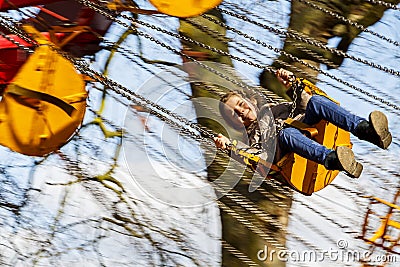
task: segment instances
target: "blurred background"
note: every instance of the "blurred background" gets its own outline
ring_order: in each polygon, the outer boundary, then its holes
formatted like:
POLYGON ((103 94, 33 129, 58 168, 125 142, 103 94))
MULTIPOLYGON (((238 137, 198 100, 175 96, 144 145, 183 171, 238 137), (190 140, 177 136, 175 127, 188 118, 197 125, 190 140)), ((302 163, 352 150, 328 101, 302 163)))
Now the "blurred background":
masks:
MULTIPOLYGON (((26 59, 36 48, 22 28, 22 23, 33 24, 38 31, 71 34, 71 27, 86 26, 79 35, 64 45, 58 36, 58 45, 80 74, 85 74, 85 89, 88 93, 86 112, 81 125, 61 148, 43 156, 27 156, 9 149, 7 140, 1 141, 0 182, 0 266, 323 266, 398 266, 400 250, 399 171, 398 157, 400 146, 398 139, 400 106, 399 39, 400 14, 398 0, 374 1, 298 0, 256 1, 224 0, 191 17, 184 18, 158 13, 153 1, 81 1, 20 1, 21 8, 11 1, 0 2, 2 40, 0 50, 0 67, 3 91, 11 82, 26 59), (387 115, 394 142, 387 151, 352 137, 353 151, 364 167, 363 175, 355 181, 340 173, 331 185, 307 197, 273 179, 266 179, 256 191, 249 192, 249 184, 255 173, 215 149, 211 140, 205 138, 200 126, 215 133, 227 131, 218 115, 217 103, 220 94, 236 85, 215 81, 215 75, 205 71, 194 83, 190 66, 202 68, 201 62, 210 62, 211 69, 253 86, 264 93, 271 92, 290 102, 271 71, 283 67, 311 81, 341 103, 345 108, 366 118, 373 109, 382 111, 387 115), (193 100, 200 97, 207 98, 205 102, 193 100), (15 74, 9 71, 15 65, 15 74), (9 59, 16 50, 16 57, 9 59)), ((60 82, 68 86, 69 79, 60 82)))

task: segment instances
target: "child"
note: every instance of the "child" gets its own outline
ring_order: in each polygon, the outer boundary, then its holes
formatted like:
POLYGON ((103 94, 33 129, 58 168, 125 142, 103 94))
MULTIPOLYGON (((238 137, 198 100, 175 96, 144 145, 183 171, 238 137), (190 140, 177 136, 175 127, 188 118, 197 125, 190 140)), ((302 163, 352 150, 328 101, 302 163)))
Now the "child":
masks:
MULTIPOLYGON (((351 113, 322 95, 305 96, 302 92, 301 99, 304 104, 305 110, 301 110, 301 106, 295 110, 295 114, 305 123, 309 125, 314 125, 323 119, 343 129, 352 133, 360 139, 365 140, 374 144, 383 149, 385 149, 391 144, 392 138, 388 128, 388 121, 386 116, 382 112, 376 111, 371 112, 368 120, 351 113)), ((305 158, 316 162, 323 165, 329 170, 336 170, 345 171, 348 176, 358 178, 362 171, 362 165, 355 160, 353 152, 350 148, 343 146, 336 147, 336 150, 329 149, 307 137, 298 129, 290 127, 283 128, 277 126, 277 151, 274 161, 276 162, 286 153, 293 152, 305 158)), ((268 136, 263 131, 269 131, 265 129, 260 130, 258 126, 260 117, 258 118, 260 111, 266 108, 265 105, 270 109, 275 120, 275 126, 282 125, 283 121, 289 116, 291 109, 291 103, 269 104, 261 105, 254 99, 250 99, 237 92, 229 92, 221 98, 220 109, 221 114, 228 124, 237 129, 244 126, 248 135, 250 146, 254 147, 256 140, 261 140, 259 135, 268 136)), ((289 71, 280 68, 276 74, 279 81, 288 89, 291 85, 290 78, 294 74, 289 71)), ((214 140, 218 148, 226 149, 231 142, 227 137, 220 134, 214 140)))

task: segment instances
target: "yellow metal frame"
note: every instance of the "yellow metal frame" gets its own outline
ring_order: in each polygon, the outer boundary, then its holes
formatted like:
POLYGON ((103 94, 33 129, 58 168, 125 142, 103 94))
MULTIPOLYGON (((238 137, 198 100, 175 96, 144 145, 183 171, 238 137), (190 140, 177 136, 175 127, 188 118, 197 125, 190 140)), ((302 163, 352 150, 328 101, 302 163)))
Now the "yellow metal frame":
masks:
POLYGON ((371 200, 370 206, 367 211, 364 222, 362 233, 362 239, 370 243, 383 248, 384 249, 391 252, 399 253, 399 251, 395 251, 396 248, 400 247, 400 233, 396 236, 390 236, 388 233, 390 229, 395 229, 400 230, 400 222, 392 219, 393 211, 395 210, 400 211, 400 206, 396 204, 396 202, 400 195, 400 189, 396 194, 392 203, 377 197, 369 197, 371 200), (380 224, 374 232, 371 237, 367 237, 367 228, 369 221, 371 215, 374 214, 371 206, 374 204, 382 204, 390 208, 385 216, 380 216, 380 224))
POLYGON ((57 26, 53 26, 49 29, 50 41, 53 43, 59 48, 62 48, 78 36, 83 33, 91 33, 94 35, 98 35, 88 26, 77 26, 69 27, 57 26), (66 33, 70 34, 68 35, 60 41, 57 37, 55 33, 66 33))

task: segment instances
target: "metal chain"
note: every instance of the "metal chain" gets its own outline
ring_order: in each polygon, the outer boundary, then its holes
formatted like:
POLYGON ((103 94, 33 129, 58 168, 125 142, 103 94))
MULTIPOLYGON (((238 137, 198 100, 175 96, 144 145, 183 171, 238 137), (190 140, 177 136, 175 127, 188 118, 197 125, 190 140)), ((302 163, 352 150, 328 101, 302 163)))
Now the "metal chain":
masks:
MULTIPOLYGON (((293 190, 289 187, 276 181, 272 182, 273 179, 270 179, 270 177, 267 177, 263 182, 263 184, 267 185, 273 188, 273 190, 274 190, 280 194, 284 195, 286 197, 291 197, 291 192, 293 192, 293 190)), ((258 190, 263 196, 269 199, 278 205, 278 207, 283 208, 289 208, 289 206, 268 190, 264 189, 263 187, 259 187, 258 190)), ((251 184, 251 179, 244 177, 242 177, 242 181, 243 181, 248 184, 251 184)))
POLYGON ((268 243, 274 246, 278 249, 282 250, 286 250, 285 246, 281 244, 280 244, 276 241, 268 234, 261 230, 260 228, 236 211, 229 207, 224 203, 219 200, 217 200, 217 202, 222 211, 224 211, 235 219, 242 224, 251 231, 263 239, 268 243))
POLYGON ((339 227, 341 229, 349 228, 349 226, 343 225, 337 222, 336 220, 329 217, 318 210, 307 203, 301 200, 298 200, 299 203, 312 211, 319 215, 323 218, 339 227))
MULTIPOLYGON (((237 47, 231 45, 233 40, 228 41, 228 38, 213 30, 206 26, 196 22, 195 20, 189 19, 184 20, 187 22, 198 29, 201 30, 206 33, 210 36, 217 39, 219 41, 226 45, 230 46, 231 47, 240 53, 253 60, 262 64, 262 63, 259 59, 243 50, 237 47)), ((260 86, 253 86, 254 89, 262 91, 264 95, 266 95, 268 100, 269 99, 274 98, 278 101, 283 102, 287 102, 287 100, 286 100, 274 93, 260 86)), ((260 54, 271 59, 273 59, 274 58, 270 56, 262 53, 263 52, 258 51, 251 47, 245 45, 240 42, 237 42, 238 45, 242 47, 252 51, 258 54, 260 54)), ((244 78, 240 77, 237 79, 244 80, 242 79, 244 78)))
POLYGON ((331 68, 339 69, 338 68, 339 66, 335 64, 330 60, 329 59, 322 56, 314 51, 299 43, 293 40, 286 40, 287 43, 292 45, 303 52, 312 57, 317 61, 323 64, 325 64, 331 68))
MULTIPOLYGON (((351 211, 352 213, 357 214, 359 209, 355 210, 344 204, 334 201, 336 200, 329 199, 329 197, 325 197, 321 195, 317 194, 316 195, 321 201, 321 199, 325 200, 329 200, 329 204, 325 204, 325 202, 319 201, 318 202, 317 198, 315 199, 313 204, 321 207, 330 214, 335 214, 346 220, 350 222, 350 224, 354 224, 356 223, 355 219, 344 215, 343 210, 344 209, 348 210, 346 211, 351 211)), ((358 204, 356 201, 355 204, 357 203, 358 204)))
MULTIPOLYGON (((103 83, 104 85, 109 87, 112 88, 115 86, 122 90, 124 89, 123 87, 117 84, 111 80, 106 80, 109 79, 103 76, 99 76, 99 73, 95 72, 91 73, 88 69, 85 68, 88 66, 83 66, 79 64, 83 63, 74 59, 69 58, 76 64, 78 64, 79 68, 78 70, 82 72, 88 74, 92 74, 91 77, 94 78, 101 78, 96 80, 103 83), (106 81, 105 83, 103 82, 106 81)), ((128 91, 129 92, 122 92, 125 94, 120 94, 123 96, 128 99, 132 101, 136 101, 135 100, 132 96, 127 95, 127 93, 133 93, 128 91)), ((241 221, 246 222, 246 219, 245 219, 239 215, 240 214, 230 212, 230 213, 235 215, 235 217, 240 219, 241 221)), ((181 125, 174 123, 174 125, 178 126, 181 130, 181 125)), ((252 230, 256 230, 258 228, 252 227, 251 226, 252 230)), ((274 243, 277 244, 276 241, 273 240, 274 243)), ((144 101, 148 104, 150 104, 151 103, 144 101)), ((158 115, 158 113, 156 114, 153 113, 151 114, 158 115)), ((249 227, 248 223, 245 224, 249 227)), ((155 107, 158 108, 157 104, 155 107)), ((159 118, 163 118, 162 116, 159 118)), ((191 131, 191 135, 193 134, 191 131)))
POLYGON ((400 8, 395 5, 394 4, 379 0, 365 0, 365 1, 376 5, 380 5, 388 8, 396 10, 400 10, 400 8))
MULTIPOLYGON (((219 97, 223 96, 226 92, 222 90, 217 86, 213 84, 205 82, 192 81, 186 76, 181 76, 182 79, 187 81, 187 82, 199 87, 203 88, 210 92, 219 97)), ((158 76, 158 74, 133 58, 128 56, 128 54, 134 55, 136 57, 141 56, 131 50, 119 45, 118 47, 118 51, 123 52, 122 55, 131 61, 139 65, 139 66, 155 76, 158 76)), ((191 96, 180 88, 168 81, 161 77, 159 77, 162 81, 169 85, 176 90, 180 92, 186 96, 190 98, 191 96)), ((197 104, 214 115, 220 115, 214 109, 202 103, 198 102, 197 104)), ((108 41, 103 38, 103 43, 110 45, 105 48, 116 48, 115 43, 108 41)), ((178 73, 172 72, 170 68, 164 68, 159 64, 156 66, 161 69, 174 75, 178 73)), ((276 96, 275 94, 263 91, 264 94, 269 94, 271 98, 276 96)))
POLYGON ((288 118, 292 118, 294 117, 294 113, 297 107, 298 94, 299 92, 300 94, 304 87, 299 83, 301 82, 297 82, 295 78, 294 79, 291 83, 292 83, 291 87, 293 87, 293 100, 292 105, 288 118), (299 91, 300 89, 300 93, 299 91))
POLYGON ((26 42, 32 44, 33 46, 37 46, 37 43, 29 37, 29 36, 25 31, 21 30, 21 26, 22 24, 18 21, 12 18, 7 16, 4 14, 0 14, 0 18, 3 20, 9 22, 7 23, 1 22, 1 27, 3 27, 10 31, 10 32, 15 34, 20 38, 26 42), (17 25, 17 27, 13 26, 10 25, 17 25))
MULTIPOLYGON (((225 196, 232 200, 240 206, 251 212, 256 215, 259 219, 264 221, 285 232, 288 230, 282 225, 276 222, 269 216, 265 214, 265 211, 260 210, 257 206, 244 196, 233 188, 232 191, 228 192, 225 196)), ((222 180, 214 180, 212 183, 217 191, 222 190, 230 189, 230 185, 222 180)), ((274 196, 269 192, 267 197, 279 207, 288 210, 289 208, 287 204, 282 202, 274 196)), ((215 162, 222 166, 227 163, 216 156, 215 162)), ((229 171, 238 176, 244 175, 235 169, 229 169, 229 171)), ((175 125, 171 125, 175 130, 180 131, 180 127, 175 125)), ((227 153, 218 153, 219 156, 223 156, 227 157, 227 153)), ((243 177, 243 181, 246 183, 250 182, 247 179, 247 178, 243 177)), ((207 151, 203 151, 206 153, 212 149, 206 145, 207 151)), ((275 185, 276 182, 268 181, 270 183, 275 185)), ((215 155, 212 150, 210 155, 215 155)), ((288 197, 288 192, 286 192, 285 196, 288 197)), ((170 149, 175 150, 173 147, 169 147, 170 149)), ((200 178, 201 178, 198 174, 194 174, 200 178)))
POLYGON ((137 94, 129 89, 114 81, 100 73, 91 69, 88 65, 80 61, 75 60, 68 55, 62 55, 66 57, 70 60, 73 61, 78 71, 87 75, 93 79, 101 83, 108 88, 112 90, 116 93, 133 102, 136 104, 143 106, 149 109, 149 113, 155 116, 164 121, 182 128, 181 130, 189 134, 196 139, 201 139, 209 141, 214 138, 214 133, 210 130, 198 124, 190 122, 190 121, 151 101, 137 94), (174 121, 159 113, 159 110, 176 120, 182 123, 182 125, 178 124, 174 121), (199 131, 201 134, 200 136, 191 130, 199 131), (192 130, 185 128, 185 126, 191 127, 192 130), (149 108, 151 107, 154 109, 149 108))
POLYGON ((262 55, 268 58, 273 59, 273 57, 271 56, 256 50, 255 48, 247 46, 241 42, 237 42, 233 39, 228 38, 224 35, 218 32, 211 29, 207 26, 197 22, 195 20, 189 19, 184 20, 197 28, 202 31, 205 32, 212 37, 217 39, 220 42, 231 47, 240 53, 245 55, 247 57, 259 62, 261 65, 262 63, 259 59, 243 50, 240 48, 233 46, 232 43, 234 42, 241 47, 254 52, 257 54, 262 55))
MULTIPOLYGON (((242 207, 250 212, 255 215, 261 220, 269 224, 286 233, 287 231, 286 227, 279 223, 274 220, 271 216, 267 215, 265 211, 262 210, 258 207, 250 200, 244 196, 234 188, 231 189, 231 185, 227 184, 224 180, 219 179, 211 182, 216 191, 220 191, 225 192, 223 191, 231 190, 223 196, 230 199, 238 205, 242 207)), ((227 163, 219 158, 215 158, 215 162, 222 166, 227 163)), ((211 148, 207 146, 206 148, 208 151, 203 151, 206 153, 211 150, 211 148)), ((236 172, 235 175, 242 176, 243 174, 236 172)), ((227 156, 226 153, 220 154, 217 155, 223 156, 227 156)), ((288 209, 287 203, 283 207, 284 209, 288 209)), ((230 172, 235 172, 235 169, 229 169, 230 172)), ((170 149, 175 150, 172 146, 170 149)), ((213 155, 213 151, 211 151, 211 155, 213 155)), ((174 129, 179 130, 178 127, 174 129)), ((175 154, 179 154, 178 152, 175 154)), ((196 175, 200 178, 200 176, 196 175)))
POLYGON ((144 106, 149 109, 150 113, 158 117, 164 121, 168 121, 169 123, 177 125, 182 127, 182 129, 196 138, 207 138, 207 140, 212 140, 215 135, 212 131, 198 124, 190 122, 190 121, 151 101, 135 93, 127 88, 97 72, 80 63, 76 63, 77 69, 81 72, 96 80, 112 90, 118 94, 135 103, 139 105, 144 106), (159 110, 176 120, 182 123, 182 125, 177 124, 173 121, 169 119, 165 116, 159 113, 159 110), (190 130, 183 127, 187 126, 201 133, 201 136, 190 130), (152 107, 153 109, 149 108, 152 107))
POLYGON ((400 43, 376 32, 370 30, 364 26, 341 15, 335 12, 329 10, 310 2, 306 0, 295 0, 301 3, 303 3, 311 7, 331 16, 356 28, 364 32, 369 33, 396 46, 400 46, 400 43))
MULTIPOLYGON (((118 52, 127 59, 132 62, 137 64, 141 68, 145 70, 170 86, 178 92, 182 93, 184 95, 190 99, 191 95, 185 92, 180 88, 174 84, 167 80, 151 69, 149 68, 144 64, 140 62, 136 59, 141 57, 142 56, 138 54, 129 49, 124 47, 121 45, 102 38, 102 43, 106 44, 101 46, 103 47, 101 48, 109 49, 113 49, 117 52, 118 52)), ((170 69, 164 68, 162 68, 160 64, 157 64, 157 67, 161 69, 166 72, 168 72, 173 75, 178 76, 178 74, 174 72, 170 69)), ((183 80, 188 80, 187 77, 179 76, 183 80)))
MULTIPOLYGON (((250 219, 250 221, 241 215, 237 212, 231 209, 230 211, 226 209, 230 209, 225 205, 225 210, 224 207, 220 205, 221 209, 225 211, 251 230, 254 232, 257 228, 250 224, 252 220, 254 223, 254 219, 250 219)), ((284 203, 268 191, 261 187, 257 190, 273 202, 279 207, 286 210, 288 210, 291 208, 287 205, 289 204, 284 203)), ((307 241, 303 238, 291 232, 286 231, 285 233, 288 235, 292 236, 293 238, 309 247, 317 250, 319 248, 307 241)), ((284 186, 274 184, 269 184, 273 187, 278 191, 282 191, 284 186)), ((244 182, 250 183, 250 181, 245 177, 241 177, 244 182)), ((283 228, 279 227, 279 228, 283 232, 286 227, 283 228)), ((288 197, 287 193, 286 191, 284 195, 288 197)), ((223 203, 219 201, 220 203, 225 204, 223 203)), ((266 182, 270 180, 265 181, 266 182)))
MULTIPOLYGON (((250 218, 248 214, 244 214, 243 212, 237 211, 230 207, 220 200, 217 200, 217 202, 221 208, 223 210, 229 214, 234 218, 240 223, 241 223, 251 231, 258 235, 267 242, 277 247, 277 248, 284 249, 283 245, 271 237, 275 233, 268 229, 263 230, 261 229, 266 228, 253 218, 250 218)), ((225 196, 233 200, 237 203, 244 208, 246 208, 241 205, 244 203, 249 206, 255 209, 255 205, 250 203, 242 196, 238 198, 238 193, 232 195, 232 192, 228 192, 225 196)), ((269 219, 269 223, 281 228, 282 226, 274 221, 273 219, 269 219)), ((152 153, 158 153, 161 157, 163 155, 155 149, 151 149, 152 153)), ((263 214, 264 218, 270 218, 265 216, 265 211, 263 214)), ((196 176, 201 177, 197 174, 196 176)), ((214 188, 217 190, 219 188, 214 188)))
MULTIPOLYGON (((261 224, 253 218, 249 217, 250 216, 242 211, 235 210, 230 207, 225 203, 218 199, 217 201, 227 213, 231 215, 235 218, 241 223, 245 225, 250 230, 257 234, 261 237, 266 241, 278 247, 279 246, 283 246, 265 233, 267 232, 272 235, 275 233, 267 228, 264 231, 265 226, 261 224)), ((284 234, 287 233, 286 228, 282 225, 278 223, 271 217, 265 214, 265 211, 261 211, 254 203, 252 203, 234 189, 223 196, 232 200, 236 204, 246 210, 255 215, 261 220, 266 221, 266 222, 284 232, 284 234)), ((217 184, 214 180, 214 189, 218 191, 221 190, 226 190, 226 182, 219 180, 217 184)), ((162 158, 163 154, 156 152, 156 149, 151 149, 152 152, 158 153, 162 158)), ((216 159, 218 164, 222 162, 216 159)), ((197 176, 201 178, 198 174, 194 174, 197 176)))
MULTIPOLYGON (((247 198, 237 191, 235 190, 236 191, 231 191, 227 193, 227 194, 223 196, 229 198, 239 206, 243 207, 246 210, 255 215, 261 220, 269 224, 278 229, 284 233, 286 233, 287 229, 283 224, 276 222, 276 220, 265 212, 266 211, 262 210, 252 202, 247 199, 247 198)), ((229 189, 231 188, 227 187, 225 182, 221 181, 221 179, 217 181, 212 182, 215 184, 223 190, 229 189)))
MULTIPOLYGON (((280 30, 248 18, 248 17, 226 10, 217 7, 216 9, 223 13, 261 27, 274 33, 279 35, 283 35, 288 38, 292 38, 317 47, 323 49, 332 53, 340 56, 346 58, 362 63, 369 66, 380 70, 395 76, 400 76, 400 72, 390 68, 371 62, 367 60, 350 55, 340 50, 333 48, 328 47, 324 44, 312 38, 302 36, 296 32, 292 30, 288 29, 287 31, 280 30)), ((206 14, 202 16, 207 16, 206 14)))
MULTIPOLYGON (((56 50, 58 52, 69 60, 74 63, 77 69, 82 73, 84 73, 93 79, 96 80, 111 89, 118 94, 129 100, 142 106, 146 106, 131 95, 132 92, 128 89, 109 79, 103 75, 93 70, 85 63, 70 56, 62 51, 56 50)), ((169 119, 158 112, 151 109, 149 109, 149 113, 159 118, 160 120, 168 122, 169 124, 179 128, 182 131, 190 135, 195 139, 202 141, 206 141, 210 142, 210 136, 206 138, 191 131, 176 123, 176 122, 169 119)), ((278 191, 286 196, 291 189, 284 186, 286 190, 280 186, 269 180, 266 180, 265 183, 268 184, 278 191)), ((264 192, 265 195, 271 198, 276 198, 268 192, 264 192)), ((197 124, 189 122, 185 122, 182 124, 192 126, 197 124)), ((204 128, 200 125, 197 125, 201 128, 204 128)), ((196 126, 196 130, 200 131, 196 126)), ((149 101, 148 99, 143 102, 149 101)), ((167 111, 166 113, 172 113, 167 111)), ((177 120, 179 121, 179 117, 177 120)))
MULTIPOLYGON (((116 18, 116 15, 110 15, 111 11, 107 9, 107 11, 104 10, 105 8, 94 4, 88 0, 75 0, 84 5, 93 9, 103 15, 120 24, 126 28, 130 28, 137 34, 144 37, 149 40, 175 53, 187 58, 192 61, 211 72, 240 87, 247 89, 254 92, 254 93, 266 98, 272 103, 280 103, 277 100, 261 94, 259 91, 255 90, 245 83, 239 82, 198 61, 193 58, 170 46, 166 44, 161 42, 152 36, 146 33, 142 32, 128 24, 116 18)), ((192 39, 188 37, 175 33, 169 31, 156 26, 136 19, 123 14, 119 14, 124 18, 131 21, 142 25, 152 29, 186 41, 199 46, 206 49, 231 58, 242 62, 255 67, 260 68, 272 73, 275 73, 275 70, 271 67, 254 63, 254 62, 235 56, 227 52, 213 47, 192 39)))
POLYGON ((220 32, 216 30, 212 29, 206 25, 205 25, 201 23, 197 20, 193 18, 182 18, 184 19, 179 19, 193 26, 212 37, 216 39, 220 42, 224 44, 229 45, 229 44, 232 40, 220 32))
MULTIPOLYGON (((298 62, 347 86, 376 100, 386 105, 395 109, 400 110, 400 107, 391 103, 345 81, 302 60, 277 48, 275 48, 257 39, 228 26, 224 23, 216 20, 209 16, 203 14, 203 17, 229 29, 253 41, 287 57, 294 61, 298 62)), ((226 56, 231 58, 256 67, 261 68, 273 73, 276 73, 271 67, 263 66, 241 58, 232 55, 227 52, 220 50, 183 36, 168 31, 147 23, 136 20, 134 18, 124 15, 125 18, 156 30, 184 40, 200 46, 201 47, 226 56)), ((147 34, 139 31, 131 26, 119 20, 101 9, 93 6, 93 3, 87 0, 75 0, 94 9, 104 15, 119 23, 125 27, 131 27, 137 34, 142 36, 173 52, 185 57, 195 62, 210 71, 214 73, 217 71, 190 57, 147 34)), ((237 85, 237 81, 233 81, 228 77, 223 77, 223 74, 219 73, 218 75, 237 85)), ((252 90, 248 85, 239 83, 239 86, 252 90)), ((259 91, 254 91, 258 94, 261 95, 259 91)), ((269 99, 273 103, 277 103, 271 99, 269 99)))
POLYGON ((225 25, 226 28, 230 30, 263 46, 267 48, 283 55, 294 61, 298 62, 311 69, 330 78, 339 82, 347 86, 352 89, 353 89, 374 99, 375 100, 380 102, 396 110, 400 110, 400 107, 382 98, 376 96, 358 87, 353 85, 348 82, 314 66, 300 59, 299 58, 279 49, 274 47, 247 34, 240 31, 212 18, 212 17, 206 15, 202 15, 211 21, 215 22, 216 24, 225 25))
MULTIPOLYGON (((357 28, 362 31, 369 33, 377 37, 397 46, 399 47, 400 43, 380 34, 370 30, 364 26, 341 15, 332 11, 317 5, 306 0, 296 0, 307 5, 313 8, 323 12, 339 20, 357 28)), ((256 18, 261 19, 259 20, 265 21, 275 26, 276 27, 280 27, 277 24, 255 13, 250 11, 243 8, 239 5, 235 3, 231 3, 223 2, 222 6, 228 6, 233 7, 245 13, 246 14, 250 14, 256 18)), ((295 30, 290 30, 295 33, 305 37, 302 33, 295 30)))
POLYGON ((296 218, 298 222, 297 223, 301 224, 307 227, 320 237, 323 237, 331 243, 333 244, 337 241, 326 233, 325 229, 321 229, 316 227, 311 223, 307 220, 304 220, 304 218, 302 215, 298 214, 292 214, 291 217, 291 223, 294 223, 296 220, 296 218))
MULTIPOLYGON (((293 41, 288 41, 286 42, 290 43, 298 49, 311 56, 318 60, 322 63, 333 68, 338 68, 338 66, 328 59, 321 56, 313 51, 302 45, 293 41)), ((370 91, 379 92, 380 90, 381 89, 372 86, 364 81, 342 69, 338 70, 344 75, 356 81, 361 84, 365 87, 367 87, 372 90, 370 91)), ((337 87, 337 88, 341 90, 341 88, 337 87)), ((381 94, 387 94, 381 92, 381 94)), ((373 104, 375 103, 373 102, 369 102, 373 104)), ((370 100, 365 99, 365 100, 370 101, 370 100)), ((394 98, 392 95, 392 99, 394 98)))
POLYGON ((256 263, 250 258, 239 250, 234 247, 226 241, 224 240, 222 240, 222 248, 229 252, 243 263, 250 267, 255 267, 260 266, 256 263))
MULTIPOLYGON (((219 207, 224 211, 230 215, 241 223, 246 227, 253 232, 257 234, 267 242, 276 246, 276 248, 281 249, 283 249, 278 246, 280 246, 284 247, 274 240, 271 241, 272 238, 268 236, 265 236, 265 233, 258 228, 259 223, 254 220, 253 218, 249 218, 248 214, 246 213, 237 211, 229 207, 224 203, 219 200, 218 201, 219 207)), ((287 232, 286 234, 288 234, 297 240, 301 242, 307 246, 317 251, 319 248, 302 238, 303 237, 298 236, 291 232, 287 232)), ((269 229, 268 232, 272 232, 269 229)))
MULTIPOLYGON (((306 48, 300 44, 294 42, 296 41, 287 40, 287 42, 292 42, 295 46, 319 60, 321 62, 330 66, 336 66, 332 62, 307 48, 306 48)), ((293 69, 296 73, 300 73, 304 77, 308 77, 309 74, 298 68, 292 65, 291 65, 284 61, 277 59, 276 61, 287 69, 293 69)), ((330 83, 326 81, 321 81, 324 83, 336 88, 337 89, 353 95, 361 99, 361 97, 341 88, 334 84, 330 83)), ((260 62, 259 59, 251 55, 240 49, 229 44, 231 46, 236 50, 241 53, 254 60, 260 62)), ((240 46, 244 47, 249 50, 253 51, 264 56, 271 57, 259 51, 257 51, 253 48, 248 46, 244 46, 241 42, 237 42, 240 46)), ((388 106, 387 103, 382 102, 383 99, 378 97, 376 99, 373 94, 366 95, 386 105, 377 105, 383 108, 386 106, 388 106)), ((357 78, 345 73, 347 77, 348 76, 356 80, 375 91, 376 89, 362 81, 357 78)), ((196 26, 199 26, 199 28, 204 29, 208 34, 207 26, 202 25, 202 26, 192 23, 196 26)), ((363 99, 367 101, 372 104, 376 105, 378 104, 368 99, 363 97, 363 99)), ((363 93, 362 89, 350 86, 350 88, 354 89, 362 93, 363 93)), ((229 43, 226 41, 224 42, 227 44, 229 43)), ((223 39, 218 39, 221 41, 223 39)), ((304 62, 299 62, 302 63, 304 62)))
POLYGON ((29 48, 30 47, 25 46, 19 42, 12 38, 8 35, 6 34, 2 31, 0 31, 0 35, 4 38, 8 40, 8 41, 12 43, 16 46, 18 47, 18 49, 24 50, 29 53, 33 53, 35 51, 29 48))

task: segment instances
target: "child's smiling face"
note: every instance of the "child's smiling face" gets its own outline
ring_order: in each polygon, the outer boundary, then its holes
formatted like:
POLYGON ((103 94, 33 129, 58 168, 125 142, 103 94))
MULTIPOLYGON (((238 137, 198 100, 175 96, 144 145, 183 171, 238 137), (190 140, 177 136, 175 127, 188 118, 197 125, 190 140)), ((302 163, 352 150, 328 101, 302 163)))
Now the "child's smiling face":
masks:
POLYGON ((257 119, 256 114, 253 105, 251 104, 245 99, 238 95, 233 95, 225 102, 225 106, 224 110, 225 114, 231 118, 231 122, 236 126, 241 127, 239 126, 243 125, 247 127, 253 122, 257 119))

